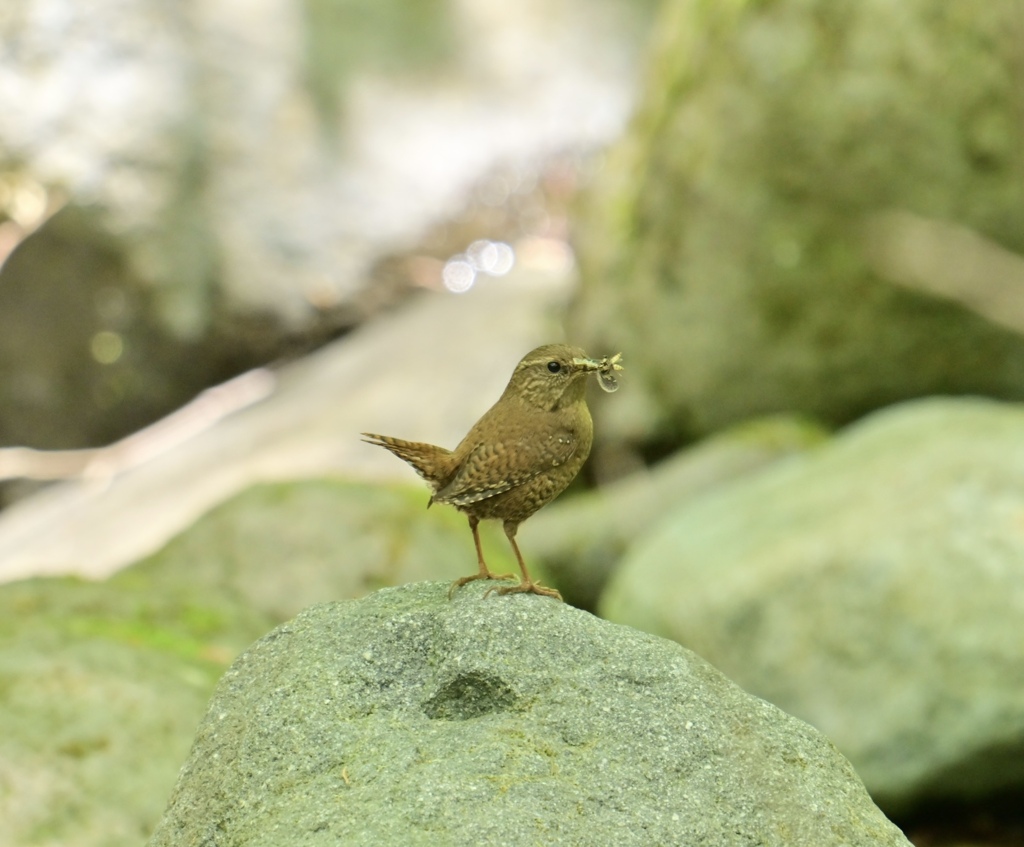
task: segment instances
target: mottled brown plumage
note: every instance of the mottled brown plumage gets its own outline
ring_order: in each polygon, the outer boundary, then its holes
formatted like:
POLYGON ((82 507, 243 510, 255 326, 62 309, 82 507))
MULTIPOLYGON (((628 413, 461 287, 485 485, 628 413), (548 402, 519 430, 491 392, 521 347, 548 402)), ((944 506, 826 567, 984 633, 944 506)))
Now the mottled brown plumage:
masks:
POLYGON ((479 573, 455 581, 452 590, 476 579, 508 579, 511 575, 494 575, 485 563, 478 532, 479 520, 500 519, 515 554, 523 577, 518 585, 497 589, 500 594, 528 592, 561 598, 557 590, 539 585, 531 579, 515 539, 519 524, 562 492, 576 476, 590 452, 593 435, 592 420, 585 401, 586 377, 597 372, 603 389, 613 391, 616 387, 614 372, 621 369, 618 355, 600 360, 589 359, 581 349, 564 345, 546 345, 533 350, 520 361, 502 395, 473 427, 454 450, 363 432, 367 442, 382 446, 411 465, 434 490, 427 506, 435 502, 451 504, 468 516, 478 558, 479 573))

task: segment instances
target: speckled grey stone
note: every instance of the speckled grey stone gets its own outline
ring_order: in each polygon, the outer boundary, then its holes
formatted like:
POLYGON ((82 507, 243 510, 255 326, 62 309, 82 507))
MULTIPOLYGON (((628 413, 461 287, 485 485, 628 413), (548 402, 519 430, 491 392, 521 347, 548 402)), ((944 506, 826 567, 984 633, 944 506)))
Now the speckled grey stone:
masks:
POLYGON ((1024 428, 1024 406, 965 398, 905 402, 867 418, 815 452, 772 466, 680 508, 632 549, 603 596, 600 610, 610 619, 674 639, 695 650, 750 691, 819 727, 848 756, 881 808, 897 815, 922 802, 969 801, 1024 787, 1024 428))
POLYGON ((744 692, 695 655, 668 641, 606 622, 566 605, 536 596, 482 597, 487 586, 467 585, 449 602, 447 583, 419 583, 377 592, 364 599, 312 607, 264 637, 241 656, 221 681, 151 845, 473 845, 538 845, 904 845, 907 841, 873 804, 849 764, 818 731, 744 692))

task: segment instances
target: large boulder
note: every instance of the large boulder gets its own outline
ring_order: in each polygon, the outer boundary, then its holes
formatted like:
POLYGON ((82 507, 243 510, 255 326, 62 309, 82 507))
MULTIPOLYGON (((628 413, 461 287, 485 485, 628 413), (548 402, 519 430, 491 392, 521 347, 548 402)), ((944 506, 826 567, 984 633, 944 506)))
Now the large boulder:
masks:
POLYGON ((625 349, 635 392, 645 394, 645 417, 619 407, 597 411, 613 425, 597 432, 659 441, 684 439, 757 414, 797 410, 840 425, 895 400, 935 393, 978 393, 1024 399, 1024 339, 984 316, 1001 311, 986 301, 1024 276, 1024 153, 1019 122, 1019 3, 1014 0, 936 5, 930 0, 844 2, 800 0, 766 3, 702 3, 674 0, 666 5, 645 95, 629 134, 612 152, 575 230, 583 284, 573 321, 579 342, 592 349, 625 349), (945 293, 961 292, 977 311, 921 291, 941 276, 945 293))
POLYGON ((194 588, 193 572, 142 567, 100 584, 70 579, 40 579, 0 585, 0 844, 39 847, 58 844, 80 847, 125 847, 141 843, 152 831, 215 682, 242 648, 275 620, 252 609, 237 596, 209 584, 194 588))
POLYGON ((341 842, 354 845, 604 844, 827 845, 906 845, 906 840, 872 803, 851 767, 819 732, 744 692, 693 654, 669 642, 605 622, 563 604, 534 596, 485 597, 486 585, 467 585, 449 602, 446 583, 425 583, 384 590, 361 600, 312 607, 254 644, 222 678, 162 820, 150 843, 154 847, 200 843, 297 845, 341 842))
POLYGON ((850 428, 819 450, 770 467, 680 508, 633 548, 608 586, 600 607, 608 618, 669 637, 696 651, 743 686, 824 731, 850 759, 880 806, 897 814, 922 801, 973 800, 1024 785, 1024 645, 1020 623, 1024 600, 1024 408, 989 401, 944 399, 914 402, 879 413, 850 428))

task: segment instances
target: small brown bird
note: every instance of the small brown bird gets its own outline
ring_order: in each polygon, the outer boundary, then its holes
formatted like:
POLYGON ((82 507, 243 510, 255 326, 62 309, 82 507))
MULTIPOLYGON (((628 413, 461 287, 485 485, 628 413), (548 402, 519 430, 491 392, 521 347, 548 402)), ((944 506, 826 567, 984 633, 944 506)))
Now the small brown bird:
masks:
POLYGON ((492 574, 485 561, 478 532, 480 519, 501 519, 522 573, 520 584, 498 589, 499 594, 529 592, 562 599, 558 591, 532 581, 515 539, 518 525, 561 493, 576 476, 590 453, 593 435, 592 419, 585 401, 586 377, 595 372, 604 391, 616 391, 615 371, 622 370, 620 354, 598 360, 588 358, 582 349, 565 345, 545 345, 530 352, 520 361, 501 397, 477 422, 453 451, 426 443, 409 441, 363 432, 366 442, 384 447, 412 466, 431 486, 433 493, 428 503, 449 503, 467 515, 478 557, 479 572, 455 581, 451 591, 476 579, 509 579, 513 576, 492 574))

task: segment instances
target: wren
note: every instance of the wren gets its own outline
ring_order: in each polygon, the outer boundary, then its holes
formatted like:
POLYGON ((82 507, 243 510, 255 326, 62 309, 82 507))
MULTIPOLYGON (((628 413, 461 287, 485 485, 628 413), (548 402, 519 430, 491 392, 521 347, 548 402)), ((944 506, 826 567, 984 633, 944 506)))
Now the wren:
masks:
POLYGON ((433 490, 427 507, 436 502, 452 505, 468 517, 478 559, 478 573, 455 580, 449 592, 477 579, 498 580, 515 578, 492 573, 485 562, 478 530, 481 519, 500 519, 518 562, 522 578, 517 585, 497 589, 499 594, 527 592, 562 599, 558 590, 540 585, 531 578, 515 538, 519 524, 560 494, 574 479, 590 453, 593 437, 593 422, 584 396, 588 374, 596 373, 602 388, 608 392, 618 389, 615 371, 622 370, 621 354, 597 360, 590 358, 579 348, 557 344, 538 347, 520 360, 500 398, 475 424, 454 450, 370 433, 362 433, 368 443, 382 446, 412 466, 433 490))

